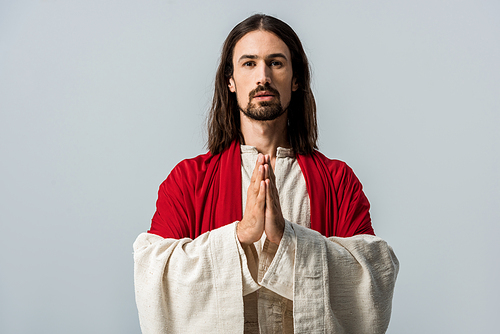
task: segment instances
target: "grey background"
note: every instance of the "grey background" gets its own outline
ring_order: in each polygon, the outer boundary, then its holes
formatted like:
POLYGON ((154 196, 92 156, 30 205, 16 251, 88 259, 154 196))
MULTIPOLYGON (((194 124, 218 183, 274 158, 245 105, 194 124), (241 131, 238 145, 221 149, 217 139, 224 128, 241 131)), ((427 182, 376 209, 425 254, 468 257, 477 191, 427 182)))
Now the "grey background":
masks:
POLYGON ((320 129, 320 148, 327 156, 347 161, 359 177, 372 204, 372 216, 376 232, 393 246, 401 262, 389 333, 496 333, 500 294, 499 246, 500 190, 500 98, 500 3, 496 1, 286 1, 269 3, 265 1, 73 1, 48 0, 42 1, 0 1, 0 333, 139 333, 133 288, 132 243, 138 234, 148 229, 155 206, 157 188, 178 161, 204 152, 204 121, 212 93, 213 79, 222 43, 231 27, 251 14, 262 11, 287 21, 301 37, 312 66, 320 129))

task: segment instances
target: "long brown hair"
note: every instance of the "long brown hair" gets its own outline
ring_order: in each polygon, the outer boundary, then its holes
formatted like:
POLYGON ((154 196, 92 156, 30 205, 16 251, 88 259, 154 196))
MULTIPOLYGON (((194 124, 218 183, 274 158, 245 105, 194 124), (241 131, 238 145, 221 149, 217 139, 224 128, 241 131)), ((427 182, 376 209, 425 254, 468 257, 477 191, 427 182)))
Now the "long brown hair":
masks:
POLYGON ((235 26, 226 39, 224 43, 220 60, 216 75, 214 95, 207 122, 208 128, 208 148, 212 154, 217 154, 227 149, 234 140, 241 138, 240 125, 240 115, 236 95, 230 92, 228 86, 228 80, 233 76, 233 51, 236 44, 247 33, 257 30, 269 31, 279 37, 288 47, 291 53, 293 74, 299 87, 292 95, 288 110, 288 134, 290 143, 295 153, 306 155, 311 153, 317 146, 317 134, 316 105, 310 85, 310 73, 308 60, 298 37, 289 25, 282 21, 273 17, 262 14, 256 14, 246 19, 235 26))

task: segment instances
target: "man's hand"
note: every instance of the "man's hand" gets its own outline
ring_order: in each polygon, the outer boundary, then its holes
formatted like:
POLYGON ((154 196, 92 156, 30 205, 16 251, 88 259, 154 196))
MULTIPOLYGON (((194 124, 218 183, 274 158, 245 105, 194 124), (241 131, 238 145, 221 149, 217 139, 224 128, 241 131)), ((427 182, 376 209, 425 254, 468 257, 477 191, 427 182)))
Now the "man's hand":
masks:
POLYGON ((242 219, 238 224, 236 230, 238 239, 243 246, 249 245, 257 241, 261 238, 264 230, 268 239, 275 244, 279 244, 283 235, 285 223, 283 218, 279 200, 279 196, 275 182, 275 177, 273 172, 269 155, 259 154, 257 160, 251 179, 250 185, 247 192, 247 199, 245 213, 242 219))
POLYGON ((266 187, 266 196, 265 219, 265 232, 268 239, 275 244, 279 244, 283 235, 285 224, 280 205, 279 196, 276 185, 275 176, 273 172, 269 155, 265 156, 266 163, 264 166, 266 173, 265 172, 266 180, 265 179, 266 187))
POLYGON ((265 170, 265 159, 263 155, 259 153, 257 160, 251 179, 251 181, 247 193, 247 198, 245 212, 242 220, 238 223, 236 231, 238 239, 243 246, 249 245, 257 241, 261 238, 264 231, 265 217, 266 193, 265 170))

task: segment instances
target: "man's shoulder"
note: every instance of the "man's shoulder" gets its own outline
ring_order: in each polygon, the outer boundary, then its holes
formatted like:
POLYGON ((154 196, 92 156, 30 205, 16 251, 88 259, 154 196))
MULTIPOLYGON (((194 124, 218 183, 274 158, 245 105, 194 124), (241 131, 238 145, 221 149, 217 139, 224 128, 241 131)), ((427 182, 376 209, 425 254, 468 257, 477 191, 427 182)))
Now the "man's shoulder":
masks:
POLYGON ((200 173, 201 172, 206 171, 207 167, 206 167, 210 162, 214 156, 209 152, 205 153, 192 158, 188 158, 181 161, 174 167, 170 173, 169 177, 171 176, 175 177, 182 176, 186 176, 186 174, 192 175, 196 173, 200 173))
POLYGON ((204 165, 208 163, 209 163, 213 156, 210 152, 206 152, 208 153, 201 154, 192 158, 187 158, 179 162, 174 168, 174 169, 181 168, 188 168, 188 169, 192 168, 196 168, 204 165))
POLYGON ((319 151, 318 150, 314 150, 312 154, 313 159, 321 163, 332 172, 339 172, 352 171, 352 170, 347 164, 347 163, 341 160, 328 158, 328 157, 319 151))
POLYGON ((316 150, 304 160, 307 160, 306 164, 314 166, 316 167, 311 167, 309 172, 316 171, 323 175, 323 171, 330 176, 334 184, 338 184, 347 183, 345 184, 359 183, 359 181, 351 167, 345 162, 337 159, 331 159, 326 156, 322 153, 316 150))

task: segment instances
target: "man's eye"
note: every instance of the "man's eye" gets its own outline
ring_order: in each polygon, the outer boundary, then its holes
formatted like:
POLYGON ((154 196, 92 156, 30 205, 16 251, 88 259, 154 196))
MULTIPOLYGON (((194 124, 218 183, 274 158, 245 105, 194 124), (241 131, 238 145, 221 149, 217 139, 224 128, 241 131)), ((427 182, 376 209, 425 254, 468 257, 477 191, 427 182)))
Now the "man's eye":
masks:
POLYGON ((280 66, 283 64, 279 61, 272 61, 270 64, 270 66, 274 66, 275 67, 280 66))
POLYGON ((242 65, 245 66, 249 66, 247 67, 253 66, 254 63, 252 62, 246 62, 242 65))

